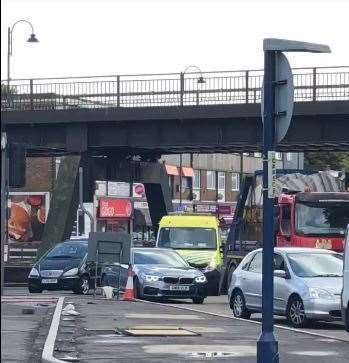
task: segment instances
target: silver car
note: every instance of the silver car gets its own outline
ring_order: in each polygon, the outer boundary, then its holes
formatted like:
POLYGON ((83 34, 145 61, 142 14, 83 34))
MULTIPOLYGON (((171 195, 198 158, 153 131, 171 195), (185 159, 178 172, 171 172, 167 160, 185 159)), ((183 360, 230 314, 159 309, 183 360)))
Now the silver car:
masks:
MULTIPOLYGON (((305 326, 310 320, 336 320, 341 318, 341 293, 343 282, 343 256, 333 251, 309 248, 275 248, 274 253, 274 314, 286 316, 290 325, 299 328, 305 326)), ((252 313, 260 312, 262 308, 262 248, 249 253, 242 261, 233 274, 228 293, 229 303, 235 317, 249 319, 252 313)))

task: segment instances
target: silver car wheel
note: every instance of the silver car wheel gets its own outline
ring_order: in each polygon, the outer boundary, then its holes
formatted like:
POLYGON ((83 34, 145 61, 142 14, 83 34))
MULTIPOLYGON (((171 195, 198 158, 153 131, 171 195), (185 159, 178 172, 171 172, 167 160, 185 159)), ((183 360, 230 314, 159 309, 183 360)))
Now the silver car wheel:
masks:
POLYGON ((233 303, 233 310, 234 314, 236 317, 240 317, 242 315, 243 305, 244 304, 242 298, 240 294, 236 294, 238 295, 235 295, 233 303))
POLYGON ((304 307, 302 301, 298 300, 294 300, 296 301, 293 301, 290 307, 290 317, 293 323, 299 325, 300 325, 304 322, 305 318, 305 314, 304 307))

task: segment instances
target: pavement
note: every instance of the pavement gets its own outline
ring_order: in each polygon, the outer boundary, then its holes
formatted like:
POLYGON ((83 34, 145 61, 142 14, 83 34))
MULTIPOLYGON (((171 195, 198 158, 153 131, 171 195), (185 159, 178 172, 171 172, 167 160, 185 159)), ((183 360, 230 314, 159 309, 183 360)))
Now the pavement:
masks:
POLYGON ((47 333, 51 323, 51 318, 55 304, 51 301, 40 299, 30 300, 19 297, 10 299, 2 300, 1 305, 1 362, 26 362, 35 363, 40 362, 41 357, 41 353, 47 333))
MULTIPOLYGON (((69 318, 62 316, 59 331, 57 337, 54 357, 61 359, 76 359, 81 362, 111 362, 116 360, 120 362, 145 362, 149 363, 166 362, 200 362, 204 360, 225 361, 243 363, 256 362, 256 343, 260 330, 260 325, 242 320, 237 320, 230 317, 213 316, 203 312, 194 312, 163 304, 140 302, 111 301, 100 298, 86 297, 81 298, 68 297, 65 303, 72 303, 80 315, 69 318), (198 335, 192 336, 165 336, 170 332, 163 329, 181 328, 198 335), (129 336, 124 334, 124 329, 141 329, 140 336, 129 336), (158 336, 143 336, 149 330, 159 329, 158 336)), ((349 344, 343 341, 315 336, 284 329, 276 329, 279 343, 280 362, 294 362, 301 359, 302 363, 348 362, 349 352, 349 344)))

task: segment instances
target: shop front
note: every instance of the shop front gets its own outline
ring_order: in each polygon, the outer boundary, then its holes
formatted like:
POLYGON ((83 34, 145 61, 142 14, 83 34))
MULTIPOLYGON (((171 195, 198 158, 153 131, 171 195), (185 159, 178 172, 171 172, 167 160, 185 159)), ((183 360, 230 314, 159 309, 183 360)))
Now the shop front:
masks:
POLYGON ((132 226, 133 210, 132 201, 129 199, 122 199, 106 197, 98 198, 97 217, 97 231, 102 232, 118 232, 131 233, 133 228, 132 226))

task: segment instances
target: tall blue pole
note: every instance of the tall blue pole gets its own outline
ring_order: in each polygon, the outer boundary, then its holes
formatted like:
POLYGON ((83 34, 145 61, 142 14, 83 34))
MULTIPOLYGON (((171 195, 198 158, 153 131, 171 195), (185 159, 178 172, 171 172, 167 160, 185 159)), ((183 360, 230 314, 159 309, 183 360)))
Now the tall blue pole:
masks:
POLYGON ((275 86, 274 82, 276 77, 276 51, 264 51, 264 98, 263 151, 263 255, 262 278, 262 330, 257 343, 257 363, 274 363, 279 362, 278 351, 278 343, 274 334, 273 311, 273 298, 274 294, 273 277, 273 262, 274 244, 273 231, 274 222, 273 199, 268 197, 268 190, 271 186, 268 183, 268 160, 270 151, 274 151, 275 125, 275 86))

